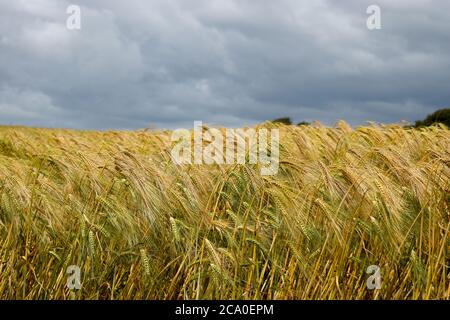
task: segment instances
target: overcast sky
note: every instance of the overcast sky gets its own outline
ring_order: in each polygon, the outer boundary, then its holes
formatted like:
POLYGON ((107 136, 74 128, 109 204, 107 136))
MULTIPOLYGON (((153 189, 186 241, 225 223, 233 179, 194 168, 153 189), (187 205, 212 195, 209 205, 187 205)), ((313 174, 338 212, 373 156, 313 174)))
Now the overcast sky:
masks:
POLYGON ((126 0, 0 0, 0 124, 16 124, 36 126, 102 129, 133 129, 151 126, 162 128, 192 127, 194 119, 215 125, 234 126, 248 125, 287 115, 297 122, 317 120, 330 125, 341 118, 355 125, 371 121, 383 122, 414 121, 439 108, 450 106, 450 0, 348 0, 344 1, 328 0, 126 0), (68 30, 66 10, 70 3, 81 6, 81 30, 68 30), (368 30, 366 9, 371 3, 381 7, 381 30, 368 30))

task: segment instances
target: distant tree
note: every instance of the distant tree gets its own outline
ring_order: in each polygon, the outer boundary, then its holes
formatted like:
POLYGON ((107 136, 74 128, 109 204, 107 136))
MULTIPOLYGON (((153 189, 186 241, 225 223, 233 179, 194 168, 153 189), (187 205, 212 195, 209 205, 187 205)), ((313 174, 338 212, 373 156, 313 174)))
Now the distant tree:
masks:
POLYGON ((429 115, 423 120, 419 120, 415 122, 415 126, 416 128, 420 127, 429 126, 437 123, 441 123, 445 125, 450 128, 450 108, 446 108, 444 109, 440 109, 429 115))
POLYGON ((288 117, 282 117, 284 118, 280 118, 272 120, 273 123, 281 123, 287 125, 292 125, 292 122, 290 118, 288 117))
POLYGON ((297 126, 306 126, 310 125, 310 123, 305 121, 302 121, 298 123, 297 126))

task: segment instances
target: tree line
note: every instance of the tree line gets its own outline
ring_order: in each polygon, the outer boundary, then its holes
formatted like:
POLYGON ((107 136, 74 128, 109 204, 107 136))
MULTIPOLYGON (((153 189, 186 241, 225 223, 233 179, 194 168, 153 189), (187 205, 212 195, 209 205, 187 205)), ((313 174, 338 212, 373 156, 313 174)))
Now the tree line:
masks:
MULTIPOLYGON (((415 124, 408 127, 413 127, 417 128, 429 126, 434 125, 439 123, 445 125, 450 129, 450 108, 444 108, 436 111, 426 116, 425 119, 415 121, 415 124)), ((279 123, 287 125, 294 125, 290 117, 283 117, 272 120, 273 123, 279 123)), ((297 126, 310 125, 310 123, 305 121, 301 121, 296 124, 297 126)))

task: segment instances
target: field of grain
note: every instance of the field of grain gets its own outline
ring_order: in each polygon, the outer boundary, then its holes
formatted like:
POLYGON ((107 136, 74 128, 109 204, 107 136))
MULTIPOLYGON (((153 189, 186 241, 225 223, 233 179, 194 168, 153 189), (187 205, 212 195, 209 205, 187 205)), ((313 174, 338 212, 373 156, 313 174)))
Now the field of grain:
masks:
POLYGON ((280 169, 276 176, 261 176, 258 165, 177 165, 170 159, 170 132, 159 131, 102 132, 0 127, 0 299, 450 299, 450 130, 438 126, 421 129, 406 129, 399 126, 371 126, 352 128, 342 122, 335 127, 263 125, 280 128, 280 169), (379 266, 381 273, 381 289, 370 290, 367 286, 367 268, 371 265, 379 266), (72 291, 67 286, 67 268, 72 265, 80 266, 81 289, 72 291))

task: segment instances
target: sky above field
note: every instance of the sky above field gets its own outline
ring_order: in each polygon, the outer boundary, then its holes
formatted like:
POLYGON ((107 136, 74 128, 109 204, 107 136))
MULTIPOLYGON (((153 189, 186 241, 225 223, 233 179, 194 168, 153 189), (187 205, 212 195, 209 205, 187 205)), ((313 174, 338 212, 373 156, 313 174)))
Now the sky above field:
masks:
POLYGON ((438 108, 450 106, 450 1, 414 0, 348 0, 344 1, 306 0, 182 0, 178 1, 166 0, 0 0, 0 124, 15 124, 37 126, 100 129, 130 129, 150 127, 167 128, 192 127, 194 119, 215 125, 232 126, 248 125, 279 117, 290 116, 295 122, 317 120, 330 125, 341 118, 355 125, 371 121, 384 122, 415 121, 438 108), (367 28, 367 6, 377 4, 381 10, 381 29, 371 30, 367 28), (79 5, 81 30, 67 29, 68 5, 79 5))

